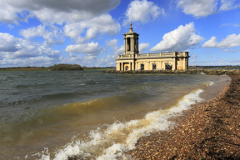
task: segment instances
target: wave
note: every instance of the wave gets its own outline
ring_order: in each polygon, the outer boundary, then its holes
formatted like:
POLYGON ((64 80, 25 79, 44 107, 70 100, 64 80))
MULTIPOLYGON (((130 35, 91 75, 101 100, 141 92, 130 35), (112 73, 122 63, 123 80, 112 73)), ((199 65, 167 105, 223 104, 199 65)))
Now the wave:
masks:
POLYGON ((50 154, 47 150, 41 153, 38 153, 32 156, 39 156, 41 160, 47 160, 52 159, 57 160, 64 160, 73 155, 78 155, 84 159, 91 159, 93 158, 99 160, 111 160, 119 158, 119 156, 124 156, 123 152, 127 150, 135 149, 135 145, 140 137, 149 135, 152 131, 162 131, 170 129, 175 124, 167 119, 171 117, 179 114, 183 111, 189 109, 191 105, 203 100, 199 96, 203 91, 201 88, 189 94, 185 95, 177 104, 167 109, 154 111, 149 113, 142 119, 136 120, 132 120, 128 122, 120 122, 116 121, 114 124, 108 125, 106 129, 99 128, 95 130, 92 130, 89 134, 90 139, 85 141, 78 140, 74 140, 70 143, 65 145, 62 149, 57 150, 55 156, 51 158, 50 154))

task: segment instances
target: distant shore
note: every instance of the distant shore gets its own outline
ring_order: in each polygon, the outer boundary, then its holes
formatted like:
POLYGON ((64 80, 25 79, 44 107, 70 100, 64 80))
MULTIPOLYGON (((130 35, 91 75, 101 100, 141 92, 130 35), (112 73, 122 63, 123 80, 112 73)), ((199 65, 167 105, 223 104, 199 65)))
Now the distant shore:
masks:
POLYGON ((150 136, 141 138, 136 145, 136 149, 124 153, 132 157, 132 158, 141 160, 146 159, 172 159, 170 160, 179 159, 240 159, 240 75, 231 75, 232 80, 230 85, 226 86, 219 96, 208 102, 205 102, 197 105, 191 109, 183 112, 182 116, 171 119, 177 124, 174 129, 170 129, 169 131, 152 133, 150 136))

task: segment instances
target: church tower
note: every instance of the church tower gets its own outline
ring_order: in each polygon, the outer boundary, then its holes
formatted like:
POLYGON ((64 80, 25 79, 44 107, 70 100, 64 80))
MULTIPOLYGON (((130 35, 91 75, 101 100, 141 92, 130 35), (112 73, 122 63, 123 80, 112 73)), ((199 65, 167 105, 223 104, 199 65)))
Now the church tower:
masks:
POLYGON ((138 34, 134 32, 133 33, 132 23, 130 23, 130 29, 128 33, 123 34, 124 36, 124 55, 132 55, 139 54, 139 43, 138 41, 139 37, 138 39, 139 34, 138 34))

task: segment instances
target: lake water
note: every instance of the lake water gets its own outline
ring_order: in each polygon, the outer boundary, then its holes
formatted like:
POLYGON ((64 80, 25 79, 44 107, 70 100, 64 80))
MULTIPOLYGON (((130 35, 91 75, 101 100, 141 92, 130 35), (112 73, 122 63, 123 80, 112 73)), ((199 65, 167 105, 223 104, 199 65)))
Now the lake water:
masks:
POLYGON ((129 149, 133 149, 139 137, 149 135, 150 132, 155 131, 167 130, 173 124, 166 119, 180 113, 184 110, 189 109, 190 105, 203 100, 203 97, 210 99, 218 94, 204 91, 209 87, 217 88, 225 86, 231 80, 226 76, 188 75, 164 75, 154 74, 150 75, 104 74, 100 71, 58 71, 54 72, 42 71, 35 71, 17 72, 14 71, 10 72, 0 72, 0 159, 53 159, 60 160, 72 155, 78 155, 86 159, 116 159, 117 155, 122 152, 129 149))

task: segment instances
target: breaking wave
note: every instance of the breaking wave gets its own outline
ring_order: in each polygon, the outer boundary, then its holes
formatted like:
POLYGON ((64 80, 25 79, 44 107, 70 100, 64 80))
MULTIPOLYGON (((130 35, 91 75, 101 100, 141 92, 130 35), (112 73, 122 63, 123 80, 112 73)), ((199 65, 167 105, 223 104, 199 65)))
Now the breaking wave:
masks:
POLYGON ((55 155, 51 157, 52 153, 49 153, 47 147, 43 152, 32 155, 33 156, 38 156, 42 160, 48 160, 52 159, 57 160, 66 160, 70 156, 76 155, 84 159, 110 160, 116 159, 124 156, 123 152, 127 150, 135 149, 135 145, 140 137, 150 135, 151 132, 156 131, 164 131, 170 129, 175 124, 167 119, 171 117, 179 114, 183 111, 189 109, 191 105, 203 100, 199 95, 204 91, 201 89, 197 89, 199 90, 194 91, 189 94, 185 95, 177 104, 167 109, 162 110, 162 109, 148 113, 143 119, 133 120, 126 122, 116 122, 104 128, 98 128, 89 132, 89 139, 83 140, 79 140, 75 139, 70 143, 65 145, 63 148, 56 150, 55 155))

